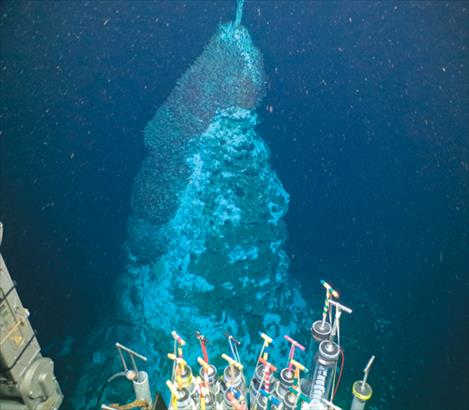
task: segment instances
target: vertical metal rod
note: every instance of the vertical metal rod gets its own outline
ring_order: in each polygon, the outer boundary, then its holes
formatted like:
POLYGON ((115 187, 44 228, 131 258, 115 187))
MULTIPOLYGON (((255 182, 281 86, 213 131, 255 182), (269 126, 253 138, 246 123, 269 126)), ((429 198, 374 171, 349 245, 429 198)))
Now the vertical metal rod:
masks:
POLYGON ((122 363, 125 371, 126 372, 128 371, 128 367, 127 366, 120 347, 117 343, 116 345, 117 349, 122 363))
POLYGON ((136 372, 136 380, 139 380, 139 372, 133 355, 129 354, 131 355, 129 355, 135 372, 136 372))
POLYGON ((374 354, 373 356, 372 355, 364 370, 364 376, 361 383, 363 389, 366 383, 369 372, 372 364, 375 358, 374 354))

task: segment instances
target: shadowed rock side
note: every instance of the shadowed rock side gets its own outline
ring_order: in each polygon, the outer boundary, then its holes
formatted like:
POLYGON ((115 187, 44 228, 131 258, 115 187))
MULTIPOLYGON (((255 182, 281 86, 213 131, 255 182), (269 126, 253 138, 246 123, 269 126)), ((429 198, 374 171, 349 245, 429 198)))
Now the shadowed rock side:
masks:
MULTIPOLYGON (((288 276, 289 261, 284 249, 287 234, 283 218, 288 208, 289 197, 269 163, 269 149, 255 131, 257 121, 255 110, 262 98, 264 83, 261 57, 244 27, 228 24, 221 26, 202 54, 178 82, 174 90, 146 128, 145 138, 148 154, 135 181, 132 202, 132 213, 129 219, 128 266, 116 285, 115 314, 104 319, 102 328, 94 334, 86 351, 95 351, 92 358, 88 356, 85 374, 76 392, 76 408, 88 408, 97 395, 97 387, 114 371, 119 370, 119 361, 112 343, 119 341, 149 357, 146 367, 154 384, 163 389, 164 381, 170 374, 170 363, 165 354, 172 349, 171 331, 176 330, 189 340, 185 355, 196 372, 195 359, 200 353, 194 334, 199 329, 209 340, 209 351, 215 364, 222 365, 217 359, 227 348, 224 331, 230 332, 242 341, 240 353, 245 365, 252 365, 259 347, 258 331, 262 330, 274 337, 296 334, 299 328, 306 327, 306 305, 288 276)), ((279 348, 271 357, 278 359, 281 352, 279 348)))

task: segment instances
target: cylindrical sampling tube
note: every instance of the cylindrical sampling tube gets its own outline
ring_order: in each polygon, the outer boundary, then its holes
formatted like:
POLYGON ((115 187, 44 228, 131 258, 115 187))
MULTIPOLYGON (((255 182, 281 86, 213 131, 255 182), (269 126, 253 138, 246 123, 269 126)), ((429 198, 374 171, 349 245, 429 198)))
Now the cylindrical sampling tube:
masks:
POLYGON ((184 389, 179 389, 179 395, 176 400, 176 409, 179 410, 191 410, 197 407, 194 401, 191 397, 187 389, 183 388, 184 389))
POLYGON ((225 410, 229 410, 233 409, 233 400, 229 389, 227 389, 224 394, 223 403, 223 409, 225 410))
POLYGON ((255 371, 250 384, 249 393, 249 400, 251 407, 252 407, 261 386, 259 385, 261 384, 264 367, 262 364, 256 367, 255 371))
POLYGON ((360 380, 361 381, 356 381, 353 385, 352 392, 354 396, 351 407, 351 410, 364 410, 367 402, 372 396, 372 390, 371 386, 367 383, 360 380))
POLYGON ((236 367, 230 365, 225 367, 223 376, 225 384, 232 387, 237 388, 241 387, 242 382, 241 371, 236 367))
POLYGON ((225 410, 229 410, 243 405, 244 402, 245 404, 245 398, 241 391, 237 389, 230 387, 224 392, 223 401, 223 407, 225 410), (236 402, 237 406, 235 404, 236 402))
POLYGON ((367 382, 368 377, 371 366, 375 359, 374 354, 369 360, 364 370, 364 376, 362 380, 356 381, 353 385, 352 392, 354 396, 351 407, 351 410, 362 410, 366 407, 366 402, 371 398, 372 394, 372 388, 367 382))
POLYGON ((179 373, 178 377, 179 379, 179 383, 177 379, 176 382, 178 385, 178 387, 182 387, 187 388, 192 384, 193 380, 191 367, 187 364, 180 366, 179 373))
POLYGON ((190 397, 195 400, 198 396, 198 394, 195 387, 194 380, 191 367, 184 360, 176 365, 177 366, 176 371, 175 378, 173 381, 178 388, 181 389, 183 388, 186 389, 190 397))
POLYGON ((298 397, 294 393, 290 392, 287 392, 284 397, 283 401, 284 407, 285 410, 294 410, 296 409, 298 397))
POLYGON ((318 320, 313 323, 311 330, 311 335, 314 340, 319 343, 329 338, 331 331, 331 326, 329 322, 324 322, 323 324, 322 320, 318 320))
POLYGON ((285 368, 281 370, 280 374, 279 381, 276 391, 277 395, 279 396, 281 400, 285 401, 285 397, 289 391, 289 388, 293 385, 294 379, 294 372, 288 368, 285 368))
MULTIPOLYGON (((205 410, 211 410, 215 409, 216 406, 215 397, 213 394, 209 393, 203 397, 200 397, 200 401, 204 400, 205 402, 205 410)), ((200 404, 200 408, 202 408, 201 402, 200 404)))
POLYGON ((133 380, 133 386, 135 394, 137 400, 142 400, 146 401, 151 408, 152 401, 152 397, 150 389, 149 382, 148 374, 144 371, 139 371, 137 378, 133 380))
POLYGON ((172 395, 171 400, 169 407, 170 410, 192 410, 195 406, 195 402, 191 397, 187 389, 183 388, 179 390, 172 382, 168 380, 166 384, 170 390, 172 395))
POLYGON ((361 400, 356 397, 354 397, 351 406, 351 410, 364 410, 366 405, 366 402, 361 400))
POLYGON ((199 371, 199 376, 200 374, 201 379, 209 385, 213 385, 216 381, 217 370, 214 365, 209 365, 206 367, 201 367, 199 371))
POLYGON ((268 398, 265 396, 259 393, 251 402, 250 408, 252 409, 259 410, 265 410, 267 407, 268 402, 268 398))
MULTIPOLYGON (((306 365, 307 369, 312 369, 314 365, 314 356, 317 349, 318 344, 323 341, 328 339, 331 333, 332 328, 329 322, 322 322, 322 320, 318 320, 313 323, 311 330, 311 338, 307 354, 306 365)), ((304 383, 304 390, 307 394, 310 388, 310 384, 306 380, 304 383)))
POLYGON ((216 378, 217 373, 217 369, 212 365, 208 365, 208 367, 201 367, 199 371, 200 376, 203 381, 206 382, 210 391, 213 395, 217 395, 219 394, 220 386, 216 378))
POLYGON ((339 346, 335 342, 329 341, 322 341, 319 346, 318 352, 316 358, 316 364, 311 383, 311 388, 309 392, 309 396, 311 399, 311 404, 313 409, 320 405, 323 398, 328 399, 330 394, 332 383, 334 376, 334 370, 338 361, 340 350, 339 346))
MULTIPOLYGON (((261 384, 263 380, 265 366, 261 364, 257 366, 254 375, 251 381, 250 388, 249 392, 251 405, 254 403, 256 396, 260 395, 259 389, 262 388, 261 384)), ((275 390, 277 386, 276 380, 274 376, 270 376, 270 389, 275 390)))

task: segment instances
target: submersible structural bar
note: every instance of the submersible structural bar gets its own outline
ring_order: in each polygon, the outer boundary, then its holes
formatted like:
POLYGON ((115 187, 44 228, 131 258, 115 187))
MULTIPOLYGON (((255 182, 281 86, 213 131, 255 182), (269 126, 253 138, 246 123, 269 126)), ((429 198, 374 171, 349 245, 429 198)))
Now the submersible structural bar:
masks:
MULTIPOLYGON (((200 366, 199 375, 193 374, 191 366, 184 357, 182 348, 188 343, 175 331, 171 332, 174 344, 172 353, 168 353, 167 358, 174 362, 171 378, 165 382, 172 396, 167 408, 163 401, 161 410, 248 410, 343 410, 333 402, 339 386, 344 362, 340 339, 340 319, 343 312, 352 313, 351 309, 330 298, 327 302, 327 307, 335 308, 334 319, 328 308, 326 315, 330 314, 329 319, 323 322, 331 325, 327 336, 316 334, 313 325, 312 334, 313 338, 320 341, 314 360, 314 373, 312 379, 304 377, 310 371, 294 358, 295 349, 305 350, 304 346, 286 334, 284 338, 290 345, 287 364, 282 370, 272 363, 270 357, 270 349, 275 339, 262 332, 258 332, 263 341, 251 381, 247 384, 243 372, 244 367, 239 360, 239 355, 236 347, 240 342, 230 335, 226 333, 232 356, 222 353, 221 357, 228 362, 221 377, 217 377, 217 368, 208 362, 208 355, 205 345, 206 339, 199 331, 195 335, 201 344, 202 352, 207 361, 198 356, 197 362, 200 366), (340 373, 337 379, 337 364, 340 355, 342 356, 340 373)), ((375 358, 373 355, 365 367, 362 379, 355 382, 353 386, 353 401, 349 410, 364 410, 367 402, 371 397, 372 391, 367 381, 370 369, 375 358)), ((146 361, 145 357, 119 344, 116 344, 124 367, 124 372, 129 380, 134 380, 135 374, 140 373, 132 357, 136 357, 146 361), (123 351, 129 353, 133 364, 133 370, 128 368, 122 356, 123 351)), ((108 405, 101 405, 103 410, 115 410, 137 404, 133 402, 126 405, 114 408, 108 405)), ((152 410, 156 410, 159 400, 154 399, 152 410)), ((145 405, 150 403, 147 399, 145 405)))
MULTIPOLYGON (((54 364, 52 360, 42 356, 41 349, 29 319, 29 312, 22 304, 15 285, 9 273, 3 258, 0 253, 0 409, 17 410, 30 410, 43 409, 58 410, 63 400, 63 395, 54 374, 54 364)), ((0 221, 0 246, 3 238, 3 226, 0 221)))
POLYGON ((138 353, 119 343, 116 343, 115 345, 118 351, 127 379, 132 381, 133 386, 135 394, 137 400, 145 401, 150 407, 152 403, 152 398, 149 384, 149 380, 147 372, 139 370, 134 359, 137 358, 145 362, 147 362, 148 359, 144 356, 138 353), (132 366, 132 370, 129 369, 123 354, 123 351, 129 355, 132 366))

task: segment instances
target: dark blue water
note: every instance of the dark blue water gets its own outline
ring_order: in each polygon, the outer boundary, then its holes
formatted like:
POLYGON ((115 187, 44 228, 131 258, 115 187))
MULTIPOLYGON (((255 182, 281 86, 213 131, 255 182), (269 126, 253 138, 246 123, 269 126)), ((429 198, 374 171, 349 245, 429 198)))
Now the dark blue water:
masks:
MULTIPOLYGON (((356 307, 361 294, 388 324, 384 335, 378 332, 363 307, 344 320, 344 333, 370 335, 347 359, 344 380, 344 398, 369 356, 379 350, 379 343, 391 343, 384 358, 379 356, 372 374, 390 379, 389 386, 375 386, 376 402, 384 388, 393 409, 440 409, 468 407, 468 341, 469 207, 469 53, 468 2, 263 2, 247 0, 243 21, 264 56, 269 83, 258 129, 272 149, 273 166, 292 198, 287 218, 292 274, 303 283, 306 298, 318 299, 318 276, 331 280, 356 307)), ((14 2, 1 4, 1 215, 6 231, 2 251, 47 353, 56 355, 67 336, 84 340, 108 307, 112 282, 121 271, 132 182, 144 155, 142 130, 184 71, 200 53, 219 22, 234 18, 234 1, 127 2, 14 2)), ((71 395, 78 376, 70 370, 71 362, 57 357, 57 373, 66 394, 71 395)))

